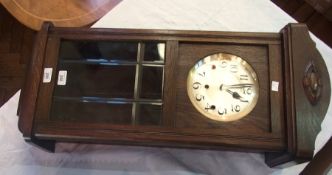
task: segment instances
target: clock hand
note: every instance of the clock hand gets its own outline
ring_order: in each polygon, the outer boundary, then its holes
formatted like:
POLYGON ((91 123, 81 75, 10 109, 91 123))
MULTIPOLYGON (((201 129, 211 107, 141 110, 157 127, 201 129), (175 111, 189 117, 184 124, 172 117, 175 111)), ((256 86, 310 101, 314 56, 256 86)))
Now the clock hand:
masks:
POLYGON ((226 89, 227 92, 231 94, 234 99, 237 99, 241 101, 242 102, 248 102, 248 100, 244 100, 242 96, 241 96, 236 92, 234 92, 228 89, 226 89))
POLYGON ((239 84, 227 85, 221 84, 219 88, 219 90, 222 90, 223 87, 226 87, 228 89, 235 88, 239 88, 252 87, 253 85, 254 84, 242 83, 244 84, 239 84))
POLYGON ((233 87, 249 87, 253 86, 253 84, 247 83, 243 83, 239 84, 228 85, 226 86, 233 87))

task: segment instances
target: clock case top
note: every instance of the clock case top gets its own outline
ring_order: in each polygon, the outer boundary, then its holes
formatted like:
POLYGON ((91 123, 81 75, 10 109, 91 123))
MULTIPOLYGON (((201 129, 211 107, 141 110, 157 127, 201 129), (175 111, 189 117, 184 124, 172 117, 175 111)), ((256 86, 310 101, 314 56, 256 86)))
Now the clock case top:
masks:
MULTIPOLYGON (((51 23, 45 23, 36 39, 33 55, 26 78, 26 82, 23 88, 18 111, 19 115, 19 128, 26 140, 49 150, 53 150, 55 141, 125 144, 195 148, 244 150, 287 153, 288 156, 306 158, 311 156, 314 146, 314 139, 320 129, 320 123, 326 112, 330 96, 330 84, 328 74, 324 63, 309 36, 306 26, 301 24, 289 24, 279 33, 212 32, 198 31, 153 30, 137 29, 98 29, 76 28, 63 28, 53 27, 51 23), (56 82, 58 74, 57 68, 60 44, 62 40, 85 41, 134 41, 143 44, 150 41, 164 42, 166 46, 163 78, 162 103, 162 109, 160 121, 157 125, 140 125, 134 122, 123 124, 103 123, 91 121, 85 122, 78 119, 74 121, 50 120, 53 90, 57 88, 56 82), (230 53, 244 58, 255 70, 259 79, 260 93, 257 105, 248 117, 234 122, 222 123, 215 122, 203 117, 191 104, 186 92, 186 80, 189 69, 200 59, 208 55, 219 52, 230 53), (322 83, 319 84, 320 95, 314 106, 308 99, 302 83, 308 65, 315 65, 310 70, 316 72, 322 83), (53 67, 52 81, 48 83, 42 83, 43 71, 46 67, 53 67), (280 83, 276 92, 270 89, 272 81, 280 83)), ((138 60, 137 67, 141 64, 138 60)))

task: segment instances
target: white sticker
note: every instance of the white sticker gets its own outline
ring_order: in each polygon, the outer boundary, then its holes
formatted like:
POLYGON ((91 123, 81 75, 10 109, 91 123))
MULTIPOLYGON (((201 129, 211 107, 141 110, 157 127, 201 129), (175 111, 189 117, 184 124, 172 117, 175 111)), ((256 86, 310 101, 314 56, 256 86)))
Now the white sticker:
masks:
POLYGON ((50 83, 51 82, 52 74, 53 69, 51 68, 44 68, 43 79, 43 83, 50 83))
POLYGON ((275 81, 272 81, 271 88, 272 91, 274 91, 278 92, 279 82, 275 81))
POLYGON ((65 70, 60 70, 58 74, 58 79, 57 84, 60 85, 66 85, 67 73, 67 71, 65 70))

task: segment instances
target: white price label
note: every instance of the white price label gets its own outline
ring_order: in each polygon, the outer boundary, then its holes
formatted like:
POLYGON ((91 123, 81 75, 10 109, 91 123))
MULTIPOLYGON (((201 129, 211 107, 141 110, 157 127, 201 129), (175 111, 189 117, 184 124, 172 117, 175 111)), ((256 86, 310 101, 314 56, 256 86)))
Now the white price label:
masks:
POLYGON ((53 69, 51 68, 44 68, 43 79, 43 83, 50 83, 51 82, 52 74, 53 69))
POLYGON ((272 91, 274 91, 278 92, 279 84, 280 83, 276 81, 272 81, 271 88, 272 91))
POLYGON ((58 74, 58 79, 57 84, 60 85, 66 85, 67 73, 67 71, 65 70, 60 70, 58 74))

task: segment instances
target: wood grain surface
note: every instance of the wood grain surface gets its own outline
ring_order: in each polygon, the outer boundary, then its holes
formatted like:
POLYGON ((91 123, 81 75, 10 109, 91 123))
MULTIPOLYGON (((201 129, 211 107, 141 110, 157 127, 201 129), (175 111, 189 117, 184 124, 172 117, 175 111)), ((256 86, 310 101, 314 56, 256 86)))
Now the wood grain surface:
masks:
POLYGON ((279 6, 283 10, 299 22, 302 23, 306 23, 311 32, 312 32, 319 38, 328 45, 332 47, 332 10, 331 6, 332 2, 328 0, 272 0, 272 2, 279 6), (319 7, 322 10, 318 10, 319 7))
POLYGON ((323 175, 330 174, 332 170, 332 138, 330 138, 322 149, 314 156, 313 160, 311 160, 309 164, 305 167, 301 173, 301 175, 313 175, 311 174, 319 175, 323 175))
POLYGON ((55 26, 72 27, 76 27, 85 26, 94 22, 100 18, 122 1, 120 0, 72 0, 74 1, 58 0, 55 1, 51 0, 38 1, 30 0, 2 0, 0 1, 7 10, 19 21, 23 24, 32 29, 36 30, 40 30, 41 26, 43 22, 48 21, 52 22, 55 26))
POLYGON ((284 29, 285 43, 285 49, 288 55, 285 56, 285 78, 287 82, 286 89, 287 119, 292 121, 288 121, 288 128, 289 138, 292 138, 289 143, 290 149, 294 151, 297 157, 313 157, 313 152, 315 139, 320 129, 320 125, 327 111, 330 99, 331 91, 329 74, 328 74, 326 66, 320 54, 315 47, 315 43, 311 40, 306 26, 302 24, 292 24, 284 29), (321 97, 317 104, 312 105, 305 94, 302 82, 306 68, 310 63, 314 63, 316 67, 322 83, 321 92, 321 97))
POLYGON ((4 7, 0 3, 0 107, 21 88, 23 84, 27 65, 30 61, 32 53, 32 48, 36 32, 26 27, 20 23, 12 16, 8 13, 4 7))

